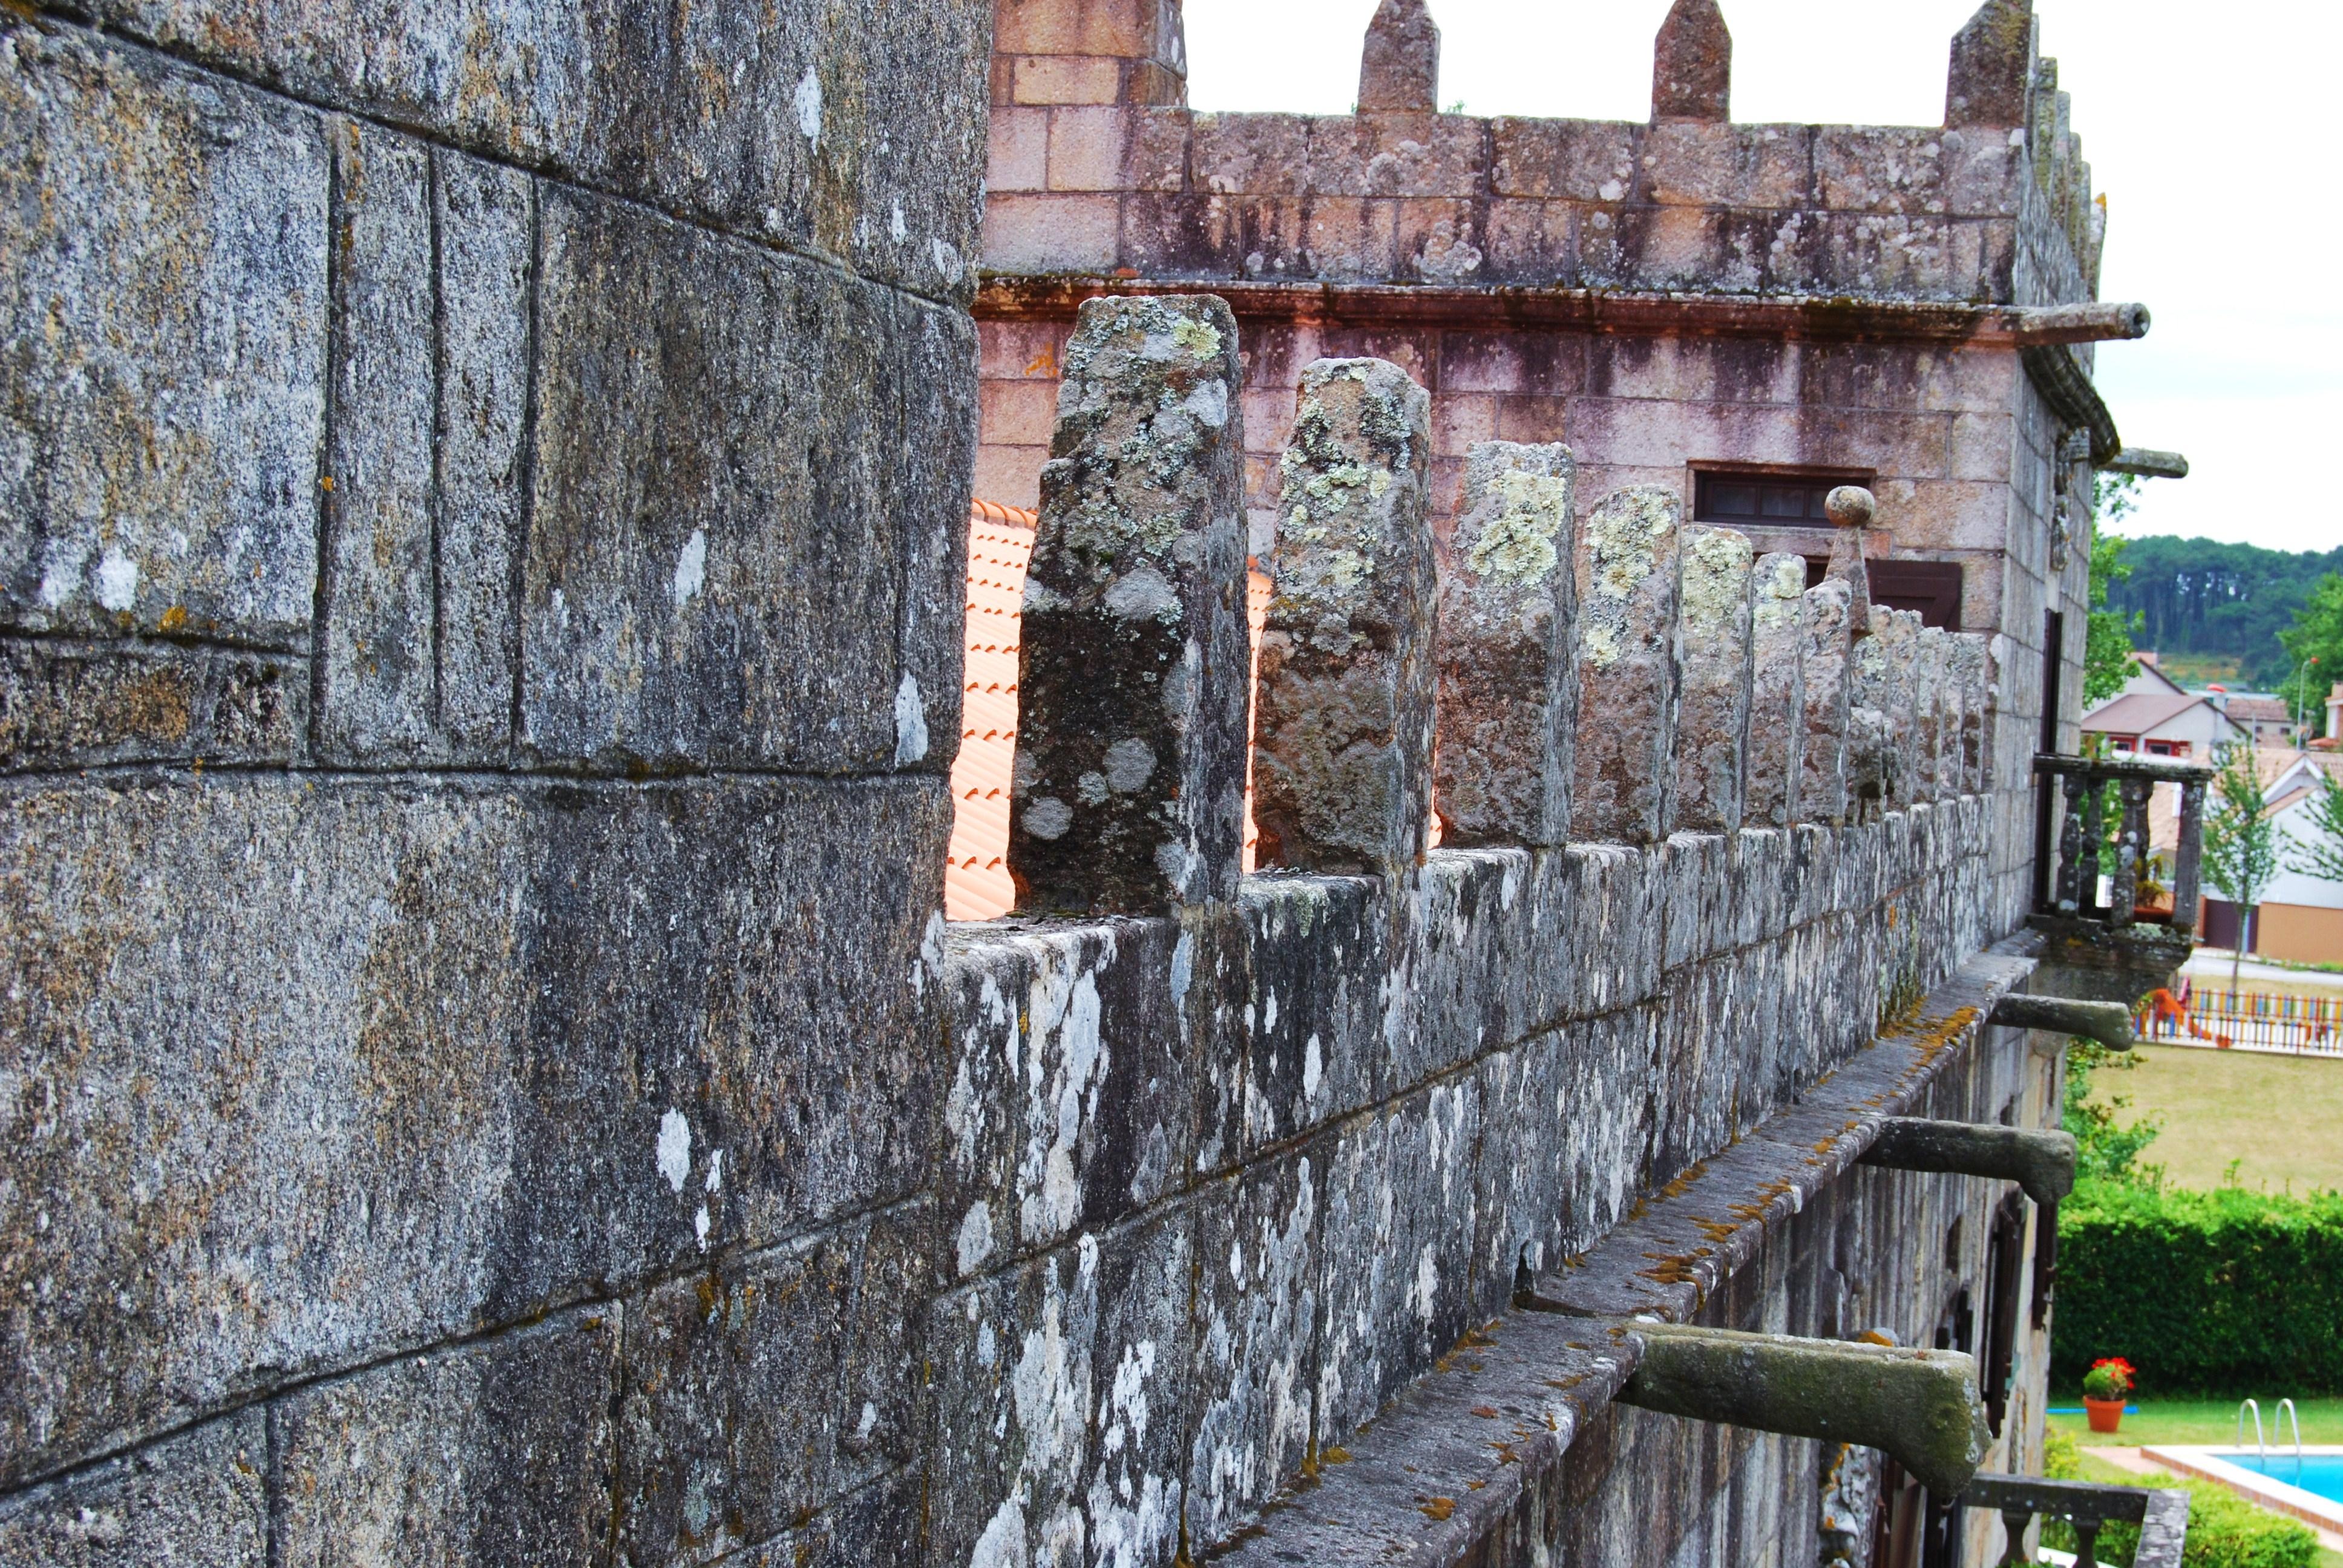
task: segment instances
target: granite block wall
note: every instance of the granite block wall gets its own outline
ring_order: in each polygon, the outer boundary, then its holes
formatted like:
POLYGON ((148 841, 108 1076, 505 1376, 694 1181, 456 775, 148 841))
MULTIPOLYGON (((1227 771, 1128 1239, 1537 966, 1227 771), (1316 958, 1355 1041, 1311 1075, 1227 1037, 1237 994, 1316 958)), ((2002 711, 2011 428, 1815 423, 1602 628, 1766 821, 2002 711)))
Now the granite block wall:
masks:
MULTIPOLYGON (((1067 1551, 1086 1561, 1154 1563, 1231 1538, 1281 1491, 1353 1446, 1389 1402, 1509 1306, 1517 1279, 1584 1252, 1637 1201, 1785 1107, 1988 936, 1988 803, 1964 796, 1856 827, 1681 835, 1651 849, 1436 851, 1404 882, 1277 874, 1246 878, 1232 932, 1207 940, 1219 912, 1070 926, 1021 920, 953 928, 947 939, 951 1027, 930 1382, 939 1475, 930 1560, 990 1563, 1067 1551), (1231 1085, 1240 1102, 1238 1135, 1222 1134, 1231 1085)), ((1930 1202, 1990 1210, 1992 1184, 1946 1179, 1921 1202, 1916 1178, 1865 1173, 1852 1185, 1904 1183, 1880 1204, 1859 1305, 1786 1313, 1786 1292, 1819 1289, 1804 1256, 1772 1261, 1770 1322, 1791 1332, 1930 1333, 1954 1283, 1900 1241, 1930 1202)), ((1736 1483, 1745 1497, 1777 1485, 1783 1516, 1813 1523, 1814 1445, 1772 1443, 1774 1470, 1736 1483)), ((2027 1056, 2007 1035, 1976 1070, 1995 1092, 1960 1091, 1931 1113, 2002 1115, 2027 1056)), ((1651 1466, 1627 1463, 1608 1484, 1622 1518, 1676 1505, 1685 1492, 1651 1466)), ((1584 1555, 1604 1563, 1669 1561, 1641 1545, 1584 1555)), ((1785 1563, 1796 1533, 1766 1529, 1785 1563)), ((2037 1121, 2038 1096, 2010 1112, 2037 1121)))
POLYGON ((399 8, 178 1, 15 10, 0 24, 0 1563, 701 1563, 737 1550, 852 1563, 915 1547, 945 839, 975 396, 974 285, 991 8, 977 4, 399 8))

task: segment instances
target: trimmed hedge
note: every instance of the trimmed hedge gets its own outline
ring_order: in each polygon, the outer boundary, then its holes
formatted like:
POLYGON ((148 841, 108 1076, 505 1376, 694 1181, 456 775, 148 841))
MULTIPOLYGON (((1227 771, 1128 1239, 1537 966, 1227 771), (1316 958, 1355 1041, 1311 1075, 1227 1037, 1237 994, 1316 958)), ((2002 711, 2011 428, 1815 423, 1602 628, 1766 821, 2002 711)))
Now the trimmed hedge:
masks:
POLYGON ((2297 1394, 2343 1392, 2343 1194, 2325 1191, 2299 1199, 2232 1188, 2203 1191, 2085 1181, 2060 1208, 2052 1372, 2057 1387, 2073 1387, 2097 1357, 2122 1356, 2139 1369, 2142 1392, 2153 1396, 2248 1392, 2297 1394))
MULTIPOLYGON (((2318 1568, 2319 1548, 2313 1532, 2297 1521, 2258 1508, 2227 1489, 2207 1482, 2175 1480, 2146 1484, 2180 1486, 2190 1493, 2190 1511, 2183 1559, 2184 1568, 2318 1568)), ((2137 1546, 2139 1525, 2110 1521, 2097 1539, 2096 1555, 2111 1568, 2130 1568, 2137 1546)), ((2077 1479, 2081 1474, 2077 1443, 2071 1436, 2053 1432, 2046 1443, 2045 1473, 2056 1478, 2077 1479)), ((2042 1544, 2070 1553, 2077 1550, 2077 1537, 2065 1521, 2044 1521, 2042 1544)))

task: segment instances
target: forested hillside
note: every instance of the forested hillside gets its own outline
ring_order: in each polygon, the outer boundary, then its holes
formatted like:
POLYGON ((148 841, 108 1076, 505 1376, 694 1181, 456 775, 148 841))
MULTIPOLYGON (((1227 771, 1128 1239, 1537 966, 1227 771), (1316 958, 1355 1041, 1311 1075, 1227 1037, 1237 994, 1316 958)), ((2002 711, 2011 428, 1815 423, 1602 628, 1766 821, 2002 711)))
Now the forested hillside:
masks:
POLYGON ((2237 659, 2240 678, 2256 689, 2273 689, 2290 677, 2291 665, 2278 639, 2324 573, 2343 571, 2343 547, 2323 554, 2287 554, 2253 546, 2149 535, 2128 541, 2120 559, 2132 569, 2127 579, 2111 584, 2107 601, 2114 611, 2144 613, 2146 624, 2134 634, 2135 645, 2169 656, 2219 656, 2237 659))

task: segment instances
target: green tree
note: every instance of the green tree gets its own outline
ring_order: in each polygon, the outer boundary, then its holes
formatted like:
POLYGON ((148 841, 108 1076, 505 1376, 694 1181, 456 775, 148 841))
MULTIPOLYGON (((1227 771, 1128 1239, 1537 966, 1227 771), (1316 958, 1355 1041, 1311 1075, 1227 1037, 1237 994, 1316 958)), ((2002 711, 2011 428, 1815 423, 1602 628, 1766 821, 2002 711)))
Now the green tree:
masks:
POLYGON ((2332 773, 2320 769, 2318 773, 2318 788, 2308 806, 2312 826, 2312 838, 2307 845, 2296 847, 2288 857, 2288 866, 2298 873, 2343 883, 2343 783, 2332 773))
POLYGON ((2120 612, 2141 611, 2146 617, 2138 645, 2154 648, 2167 658, 2233 658, 2238 662, 2237 676, 2254 686, 2288 691, 2298 660, 2288 655, 2278 640, 2326 574, 2343 573, 2343 547, 2325 552, 2288 553, 2198 538, 2147 535, 2131 538, 2123 561, 2132 570, 2128 579, 2111 585, 2110 608, 2120 612))
POLYGON ((2062 1128, 2077 1140, 2077 1180, 2157 1191, 2163 1187, 2166 1167, 2143 1161, 2138 1157, 2161 1131, 2161 1121, 2150 1116, 2122 1126, 2116 1114, 2132 1104, 2130 1096, 2111 1095, 2107 1104, 2091 1102, 2094 1075, 2098 1070, 2129 1070, 2137 1062, 2117 1058, 2093 1041, 2077 1036, 2069 1041, 2062 1103, 2062 1128))
POLYGON ((2205 877, 2237 908, 2239 925, 2233 961, 2232 990, 2236 988, 2250 922, 2265 890, 2280 868, 2276 826, 2263 813, 2263 794, 2255 766, 2253 747, 2233 742, 2217 754, 2219 766, 2203 829, 2203 868, 2205 877))
POLYGON ((2089 595, 2090 608, 2087 620, 2083 697, 2087 709, 2117 694, 2130 678, 2134 666, 2134 635, 2141 629, 2144 618, 2140 612, 2123 613, 2107 608, 2110 586, 2128 578, 2132 569, 2120 560, 2127 541, 2102 532, 2095 537, 2090 554, 2089 595))
POLYGON ((2278 637, 2295 667, 2287 695, 2303 699, 2302 707, 2323 714, 2323 699, 2328 681, 2343 677, 2343 575, 2329 571, 2318 579, 2302 606, 2295 613, 2292 626, 2278 637))

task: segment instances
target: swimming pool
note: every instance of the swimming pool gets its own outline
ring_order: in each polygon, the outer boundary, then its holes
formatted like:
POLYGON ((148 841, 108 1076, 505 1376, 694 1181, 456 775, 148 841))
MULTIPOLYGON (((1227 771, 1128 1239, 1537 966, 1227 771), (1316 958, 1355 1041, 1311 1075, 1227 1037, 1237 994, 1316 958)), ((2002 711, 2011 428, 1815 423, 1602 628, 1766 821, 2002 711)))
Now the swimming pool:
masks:
POLYGON ((2343 1503, 2343 1454, 2313 1454, 2307 1452, 2299 1460, 2290 1450, 2283 1452, 2273 1450, 2265 1454, 2237 1452, 2221 1454, 2224 1459, 2241 1469, 2269 1477, 2332 1502, 2343 1503))
POLYGON ((2141 1451, 2145 1457, 2181 1473, 2220 1483, 2261 1505, 2333 1530, 2343 1531, 2343 1445, 2304 1446, 2298 1462, 2292 1444, 2258 1451, 2239 1449, 2234 1446, 2147 1446, 2141 1451))

